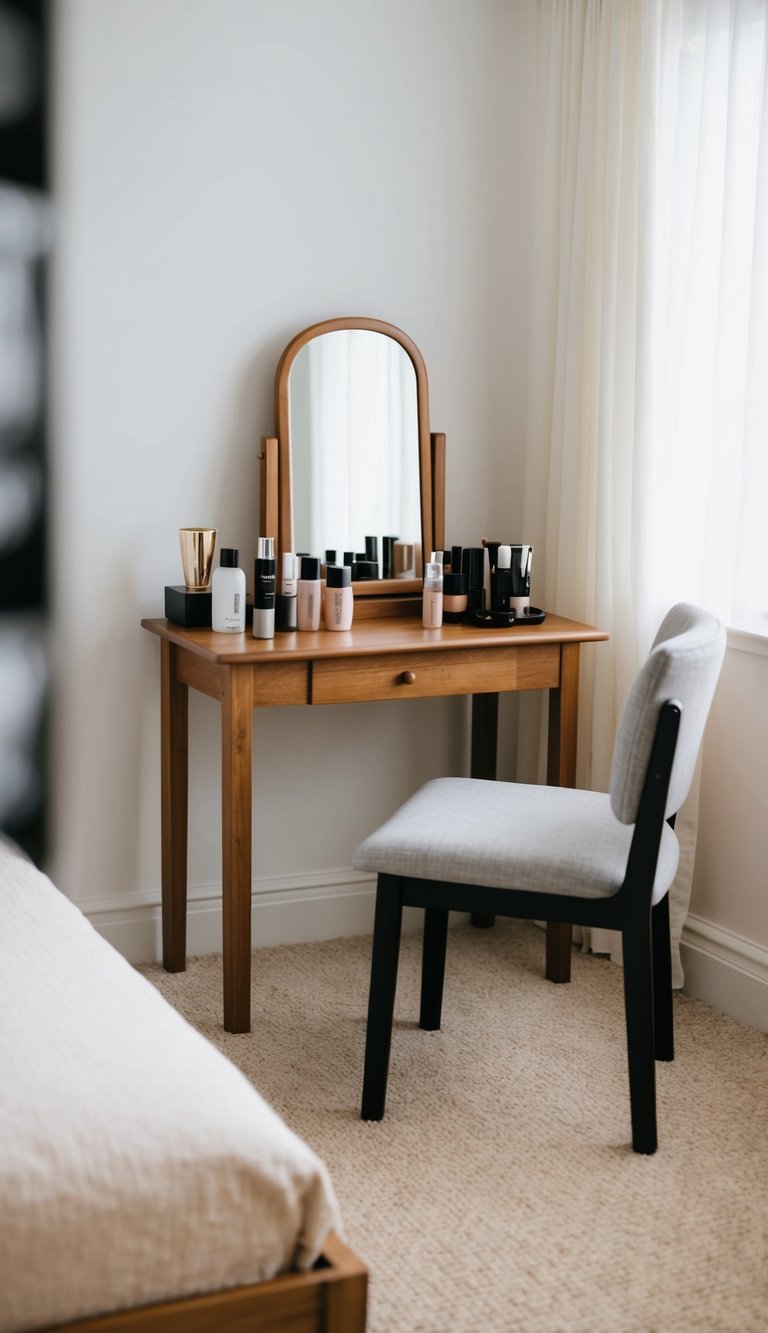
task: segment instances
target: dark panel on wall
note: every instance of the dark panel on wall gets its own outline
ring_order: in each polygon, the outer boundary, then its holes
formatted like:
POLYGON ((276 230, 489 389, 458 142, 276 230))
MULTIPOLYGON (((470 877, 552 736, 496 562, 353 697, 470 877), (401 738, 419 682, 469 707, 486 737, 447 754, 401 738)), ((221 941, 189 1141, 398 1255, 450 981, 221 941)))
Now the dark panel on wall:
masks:
POLYGON ((51 220, 47 196, 46 88, 47 82, 46 6, 39 0, 0 0, 0 827, 22 845, 37 862, 44 858, 46 821, 46 721, 48 702, 46 543, 45 278, 51 238, 51 220))

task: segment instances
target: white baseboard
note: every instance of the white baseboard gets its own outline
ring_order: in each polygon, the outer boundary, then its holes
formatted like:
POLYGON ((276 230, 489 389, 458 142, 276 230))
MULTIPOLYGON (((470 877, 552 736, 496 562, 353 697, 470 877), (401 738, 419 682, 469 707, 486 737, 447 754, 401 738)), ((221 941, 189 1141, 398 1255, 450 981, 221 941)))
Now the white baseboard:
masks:
MULTIPOLYGON (((252 934, 254 948, 372 933, 375 896, 375 875, 342 869, 308 875, 253 881, 252 934)), ((690 914, 684 928, 681 943, 686 993, 709 1003, 747 1025, 768 1032, 768 950, 736 934, 690 914)), ((77 904, 95 927, 131 964, 160 961, 162 948, 160 894, 133 896, 129 904, 119 897, 83 900, 77 904)), ((222 935, 221 887, 217 885, 192 886, 188 892, 187 951, 189 956, 220 952, 222 935)), ((422 914, 415 909, 405 909, 404 929, 420 927, 422 914)))
POLYGON ((741 1022, 764 1032, 768 1032, 768 950, 743 937, 696 916, 689 915, 682 933, 681 951, 685 977, 684 992, 707 1002, 741 1022))
MULTIPOLYGON (((376 881, 375 875, 349 870, 333 870, 309 875, 254 881, 252 888, 252 938, 254 948, 280 944, 322 940, 372 932, 376 881)), ((129 904, 119 897, 82 900, 77 905, 103 937, 133 964, 161 961, 162 945, 160 894, 154 895, 133 895, 129 904)), ((222 946, 221 885, 191 886, 188 892, 187 937, 187 956, 219 952, 222 946)), ((414 928, 423 916, 415 909, 405 909, 404 928, 414 928)))

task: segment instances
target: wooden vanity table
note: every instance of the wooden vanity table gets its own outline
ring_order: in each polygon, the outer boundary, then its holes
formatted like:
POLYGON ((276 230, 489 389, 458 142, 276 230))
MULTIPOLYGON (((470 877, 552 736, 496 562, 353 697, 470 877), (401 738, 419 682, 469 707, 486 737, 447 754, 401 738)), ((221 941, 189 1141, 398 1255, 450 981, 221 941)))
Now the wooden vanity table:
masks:
MULTIPOLYGON (((463 695, 473 695, 471 771, 475 777, 495 778, 498 692, 549 689, 548 782, 572 787, 575 778, 580 643, 606 639, 605 632, 550 614, 541 625, 492 631, 460 625, 425 631, 418 617, 362 619, 348 633, 283 633, 270 640, 180 628, 163 619, 142 620, 143 626, 162 639, 162 885, 163 963, 167 971, 184 971, 186 960, 188 754, 188 691, 190 687, 218 700, 221 707, 222 791, 224 1028, 232 1033, 250 1032, 252 829, 252 718, 253 708, 463 695)), ((571 927, 551 924, 547 928, 546 971, 551 981, 569 980, 571 927)))
MULTIPOLYGON (((252 832, 252 714, 253 708, 447 696, 472 695, 471 775, 495 779, 499 692, 549 689, 548 783, 573 786, 575 779, 580 644, 608 638, 605 632, 549 613, 543 623, 494 629, 460 624, 427 630, 421 627, 422 565, 432 551, 445 549, 445 435, 430 431, 426 366, 418 348, 402 330, 376 319, 343 316, 303 329, 286 346, 275 373, 275 435, 261 441, 260 536, 274 537, 279 581, 281 555, 302 549, 318 556, 334 540, 338 564, 344 547, 359 553, 366 534, 397 534, 415 556, 410 574, 356 583, 354 621, 348 632, 280 632, 271 640, 185 628, 157 618, 141 622, 162 640, 162 880, 163 964, 168 971, 183 971, 186 960, 188 755, 188 690, 192 688, 219 700, 221 707, 222 789, 224 1028, 234 1033, 250 1032, 252 832)), ((569 981, 571 927, 547 926, 546 974, 553 981, 569 981)), ((508 542, 514 533, 495 534, 508 542)))

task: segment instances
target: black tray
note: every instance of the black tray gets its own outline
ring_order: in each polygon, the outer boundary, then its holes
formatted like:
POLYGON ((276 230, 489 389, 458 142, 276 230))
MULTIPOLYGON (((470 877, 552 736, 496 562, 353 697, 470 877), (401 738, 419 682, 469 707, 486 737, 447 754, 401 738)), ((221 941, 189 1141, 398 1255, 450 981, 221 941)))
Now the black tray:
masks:
POLYGON ((493 612, 476 609, 467 612, 464 623, 481 628, 503 628, 539 624, 545 620, 547 612, 535 607, 531 607, 525 612, 519 614, 513 610, 506 612, 493 612))

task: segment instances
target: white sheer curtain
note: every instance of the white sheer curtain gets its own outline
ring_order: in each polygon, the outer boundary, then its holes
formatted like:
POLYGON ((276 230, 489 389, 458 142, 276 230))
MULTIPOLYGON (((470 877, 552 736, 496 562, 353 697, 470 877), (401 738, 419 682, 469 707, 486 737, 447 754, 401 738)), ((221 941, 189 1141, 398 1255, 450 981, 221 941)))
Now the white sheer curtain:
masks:
POLYGON ((308 464, 305 468, 310 524, 302 539, 316 555, 330 549, 362 551, 366 535, 394 534, 405 540, 415 540, 420 530, 417 394, 414 366, 403 348, 391 338, 365 329, 329 332, 309 342, 301 355, 306 357, 308 416, 308 464))
MULTIPOLYGON (((573 0, 542 0, 539 12, 538 188, 536 206, 524 538, 536 544, 536 603, 610 629, 611 641, 583 653, 578 784, 606 790, 615 727, 632 680, 666 608, 684 597, 732 617, 735 574, 749 560, 743 530, 746 466, 765 467, 766 393, 766 149, 765 0, 573 0)), ((671 898, 673 933, 677 941, 687 909, 695 843, 696 793, 677 822, 684 855, 671 898)), ((518 774, 540 778, 540 712, 531 701, 520 718, 518 774)), ((617 940, 595 930, 585 943, 616 955, 617 940)), ((682 977, 678 955, 675 959, 676 985, 682 977)))

